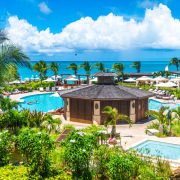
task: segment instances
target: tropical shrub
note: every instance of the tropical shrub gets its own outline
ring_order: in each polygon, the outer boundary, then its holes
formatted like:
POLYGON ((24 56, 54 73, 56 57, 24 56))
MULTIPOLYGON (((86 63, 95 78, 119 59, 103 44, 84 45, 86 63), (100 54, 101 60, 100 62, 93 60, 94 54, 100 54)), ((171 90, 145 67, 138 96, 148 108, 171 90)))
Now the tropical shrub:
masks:
POLYGON ((1 131, 0 134, 0 166, 3 166, 9 163, 11 155, 12 147, 12 138, 10 134, 7 130, 3 130, 5 131, 1 131))
POLYGON ((28 168, 28 172, 30 176, 37 175, 44 178, 50 176, 51 172, 51 165, 50 154, 54 148, 53 142, 52 141, 47 133, 38 131, 37 129, 23 128, 17 139, 17 145, 19 150, 22 154, 25 159, 25 164, 28 168))
POLYGON ((97 138, 95 135, 91 134, 87 134, 81 131, 76 131, 75 129, 66 139, 64 143, 62 144, 65 149, 64 150, 64 161, 67 166, 71 172, 72 174, 72 178, 75 179, 84 179, 84 178, 88 179, 92 179, 92 176, 90 168, 90 161, 93 151, 93 150, 97 145, 97 138))

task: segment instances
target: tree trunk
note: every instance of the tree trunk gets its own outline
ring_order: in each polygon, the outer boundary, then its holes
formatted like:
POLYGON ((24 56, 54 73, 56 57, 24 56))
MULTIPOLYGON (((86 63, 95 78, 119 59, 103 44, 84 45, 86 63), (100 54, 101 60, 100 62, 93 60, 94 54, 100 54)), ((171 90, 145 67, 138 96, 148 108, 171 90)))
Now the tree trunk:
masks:
POLYGON ((111 138, 115 137, 116 133, 116 125, 112 125, 111 136, 111 138))
POLYGON ((163 134, 164 130, 164 125, 163 124, 159 124, 159 132, 163 134))

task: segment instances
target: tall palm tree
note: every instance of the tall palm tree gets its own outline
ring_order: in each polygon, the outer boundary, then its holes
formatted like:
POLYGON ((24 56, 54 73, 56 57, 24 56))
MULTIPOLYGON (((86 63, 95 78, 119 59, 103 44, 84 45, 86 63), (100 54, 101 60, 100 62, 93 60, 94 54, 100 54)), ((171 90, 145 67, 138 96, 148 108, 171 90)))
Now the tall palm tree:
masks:
POLYGON ((105 65, 103 63, 99 62, 95 64, 95 68, 99 70, 97 71, 104 72, 105 72, 105 65))
POLYGON ((55 77, 55 81, 58 74, 59 68, 59 64, 55 62, 53 62, 50 64, 50 68, 53 72, 55 77))
POLYGON ((110 106, 106 106, 103 110, 103 113, 107 115, 106 118, 104 125, 106 126, 108 125, 112 125, 111 136, 112 137, 114 137, 116 133, 116 125, 118 121, 124 121, 124 120, 128 122, 131 126, 131 121, 129 117, 127 115, 123 114, 119 114, 117 109, 110 106))
POLYGON ((124 71, 125 67, 124 64, 120 63, 116 63, 112 65, 114 66, 112 68, 119 74, 118 78, 118 80, 121 76, 123 80, 124 75, 124 71))
POLYGON ((175 57, 171 59, 169 63, 169 65, 175 65, 178 72, 179 69, 180 61, 177 57, 175 57))
POLYGON ((0 44, 1 48, 0 49, 0 83, 3 83, 4 81, 4 79, 3 78, 6 73, 7 71, 8 73, 9 66, 13 65, 11 64, 18 66, 24 66, 29 68, 31 67, 30 64, 29 59, 22 51, 19 47, 16 47, 16 46, 9 43, 6 43, 6 39, 8 42, 8 39, 4 31, 0 30, 0 44))
POLYGON ((135 68, 138 74, 139 72, 140 74, 141 68, 141 62, 139 61, 134 61, 131 65, 131 67, 135 68))
POLYGON ((89 78, 90 72, 92 68, 92 67, 88 61, 84 61, 86 62, 83 62, 83 65, 82 63, 80 67, 84 69, 86 73, 87 77, 87 84, 89 84, 89 78))
POLYGON ((38 72, 39 74, 39 76, 42 84, 42 80, 46 78, 46 74, 48 69, 48 67, 45 61, 42 60, 38 62, 33 66, 34 71, 38 72))
POLYGON ((77 76, 78 67, 79 66, 75 63, 71 63, 67 68, 73 70, 75 76, 76 74, 77 76))
POLYGON ((164 132, 164 126, 168 124, 169 123, 168 116, 168 111, 169 107, 162 106, 159 111, 149 110, 146 112, 147 117, 148 116, 152 116, 153 118, 158 120, 159 124, 159 132, 162 133, 164 132))

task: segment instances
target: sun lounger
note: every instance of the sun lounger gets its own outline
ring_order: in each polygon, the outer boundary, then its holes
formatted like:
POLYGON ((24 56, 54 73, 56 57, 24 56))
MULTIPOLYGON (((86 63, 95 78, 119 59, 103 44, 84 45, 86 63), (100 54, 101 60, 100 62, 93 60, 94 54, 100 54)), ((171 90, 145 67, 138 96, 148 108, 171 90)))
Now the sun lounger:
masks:
POLYGON ((56 91, 56 87, 52 87, 52 91, 56 91))
POLYGON ((46 87, 46 91, 50 91, 50 87, 46 87))
POLYGON ((41 86, 39 89, 40 92, 43 92, 44 90, 43 86, 42 88, 41 86))
POLYGON ((158 134, 160 132, 156 129, 147 129, 147 131, 146 131, 148 135, 152 136, 158 134))

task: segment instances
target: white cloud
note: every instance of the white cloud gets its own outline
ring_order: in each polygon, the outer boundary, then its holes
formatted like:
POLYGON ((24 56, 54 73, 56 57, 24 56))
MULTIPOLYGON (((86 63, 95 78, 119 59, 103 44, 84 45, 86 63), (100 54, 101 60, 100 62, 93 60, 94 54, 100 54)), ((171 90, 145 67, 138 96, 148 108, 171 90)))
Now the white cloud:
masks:
POLYGON ((40 4, 38 5, 41 12, 45 14, 50 14, 52 11, 45 2, 40 2, 42 3, 38 3, 40 4))
POLYGON ((147 9, 145 8, 151 8, 159 4, 158 3, 156 0, 144 0, 142 1, 143 0, 137 2, 139 3, 137 3, 138 7, 147 9))
POLYGON ((106 16, 101 16, 94 20, 90 17, 81 18, 79 20, 69 24, 60 32, 56 34, 51 33, 49 28, 42 31, 40 31, 34 26, 30 24, 25 20, 20 20, 17 16, 13 16, 9 17, 7 30, 9 34, 9 38, 15 43, 20 45, 27 51, 31 52, 46 53, 48 54, 60 52, 70 51, 78 49, 91 50, 107 49, 112 50, 119 50, 136 48, 175 49, 180 49, 180 20, 173 18, 170 10, 167 6, 160 4, 160 5, 151 9, 147 9, 144 17, 142 21, 137 21, 133 19, 126 20, 121 16, 116 16, 111 13, 106 16))

